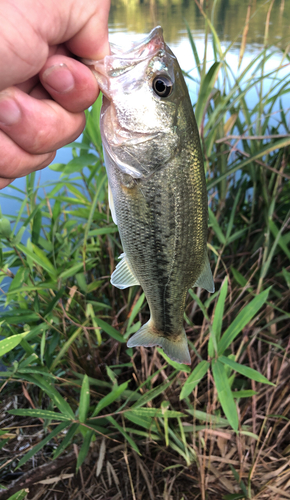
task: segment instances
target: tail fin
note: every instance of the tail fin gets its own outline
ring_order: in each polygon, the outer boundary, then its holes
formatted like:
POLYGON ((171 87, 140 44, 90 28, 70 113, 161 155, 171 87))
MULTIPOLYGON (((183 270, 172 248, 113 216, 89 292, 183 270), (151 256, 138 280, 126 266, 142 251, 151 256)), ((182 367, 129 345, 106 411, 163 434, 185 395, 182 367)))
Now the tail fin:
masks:
POLYGON ((158 346, 162 347, 164 351, 169 357, 171 359, 178 362, 190 365, 191 364, 191 360, 188 348, 188 344, 186 334, 184 328, 180 335, 177 339, 172 340, 169 338, 162 336, 162 331, 158 335, 153 328, 151 319, 146 324, 141 327, 139 331, 132 336, 127 343, 127 347, 135 347, 140 346, 149 347, 158 346))

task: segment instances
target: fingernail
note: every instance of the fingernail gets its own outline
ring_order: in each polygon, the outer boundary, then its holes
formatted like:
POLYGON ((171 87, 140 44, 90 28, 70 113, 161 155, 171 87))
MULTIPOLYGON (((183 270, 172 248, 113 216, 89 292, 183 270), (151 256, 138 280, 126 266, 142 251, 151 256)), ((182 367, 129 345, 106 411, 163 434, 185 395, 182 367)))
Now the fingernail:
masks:
POLYGON ((16 102, 11 98, 6 96, 1 96, 0 94, 0 124, 8 126, 16 124, 20 119, 21 115, 21 112, 16 102))
POLYGON ((59 64, 46 69, 42 75, 42 79, 45 84, 49 86, 55 91, 62 93, 65 93, 73 89, 75 85, 74 78, 71 72, 65 64, 59 64))

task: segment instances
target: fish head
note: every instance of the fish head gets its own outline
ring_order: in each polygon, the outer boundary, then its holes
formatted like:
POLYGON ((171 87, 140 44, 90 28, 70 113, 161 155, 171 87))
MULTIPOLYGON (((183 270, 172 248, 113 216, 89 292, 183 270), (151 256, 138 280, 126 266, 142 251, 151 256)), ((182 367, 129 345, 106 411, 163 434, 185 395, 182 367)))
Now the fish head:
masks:
POLYGON ((111 45, 111 54, 100 61, 95 62, 90 65, 103 93, 103 103, 101 115, 101 130, 105 152, 122 171, 136 178, 147 177, 165 165, 174 154, 180 143, 180 135, 178 129, 178 111, 180 103, 187 92, 182 73, 176 58, 164 41, 162 27, 157 27, 141 42, 132 43, 130 47, 125 50, 115 45, 111 45))

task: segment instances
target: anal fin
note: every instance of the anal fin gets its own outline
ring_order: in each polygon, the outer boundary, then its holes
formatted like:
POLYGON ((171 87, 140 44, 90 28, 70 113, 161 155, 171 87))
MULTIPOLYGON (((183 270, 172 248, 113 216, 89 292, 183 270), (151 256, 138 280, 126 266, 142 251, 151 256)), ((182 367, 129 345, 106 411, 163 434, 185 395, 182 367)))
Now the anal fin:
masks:
POLYGON ((207 290, 208 292, 213 293, 215 290, 215 288, 212 274, 208 257, 207 253, 207 249, 206 252, 204 266, 200 275, 196 281, 193 286, 198 286, 203 288, 207 290))
POLYGON ((124 253, 119 256, 121 260, 116 267, 116 268, 112 274, 111 279, 111 284, 120 289, 124 289, 128 287, 140 284, 133 272, 131 268, 125 253, 124 253))

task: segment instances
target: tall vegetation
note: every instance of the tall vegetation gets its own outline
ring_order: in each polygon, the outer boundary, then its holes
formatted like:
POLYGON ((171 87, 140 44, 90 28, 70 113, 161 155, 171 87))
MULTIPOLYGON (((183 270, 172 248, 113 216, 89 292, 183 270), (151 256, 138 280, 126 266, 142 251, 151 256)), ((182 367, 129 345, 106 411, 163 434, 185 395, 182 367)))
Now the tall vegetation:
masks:
MULTIPOLYGON (((198 74, 199 93, 194 108, 201 136, 209 194, 209 251, 217 291, 211 295, 199 289, 189 291, 185 319, 192 357, 192 368, 173 362, 159 349, 128 349, 125 342, 148 318, 148 309, 141 289, 136 287, 123 291, 113 288, 108 281, 121 250, 117 229, 112 220, 107 201, 107 178, 103 160, 99 124, 100 99, 87 113, 87 125, 81 142, 71 144, 73 159, 67 164, 56 164, 49 167, 60 172, 60 179, 45 186, 37 185, 35 173, 27 177, 25 192, 12 186, 15 214, 0 217, 1 342, 0 340, 2 398, 6 411, 0 438, 2 469, 10 471, 11 463, 6 451, 13 448, 18 433, 25 434, 25 425, 36 425, 37 433, 26 437, 25 451, 18 450, 14 466, 24 472, 32 459, 41 451, 54 460, 68 451, 73 443, 78 446, 76 469, 80 470, 93 442, 99 447, 98 477, 104 464, 105 448, 124 442, 133 499, 136 487, 130 474, 131 458, 141 456, 149 469, 151 456, 170 478, 189 478, 192 466, 196 472, 189 485, 175 487, 188 498, 254 498, 269 498, 286 490, 289 473, 282 481, 277 470, 287 463, 290 442, 285 433, 289 419, 289 375, 290 216, 289 111, 282 106, 290 95, 290 79, 281 79, 281 69, 290 66, 288 53, 266 46, 235 75, 226 60, 231 46, 223 49, 211 20, 205 16, 207 28, 207 42, 212 44, 214 61, 207 63, 207 43, 203 59, 199 56, 189 29, 188 33, 198 74), (259 98, 251 108, 249 96, 254 90, 259 98), (18 395, 18 406, 12 409, 12 395, 18 395), (261 457, 268 465, 263 470, 261 457), (217 456, 219 467, 213 465, 217 456)), ((161 491, 157 481, 149 489, 143 465, 140 469, 151 497, 161 491)), ((2 209, 6 200, 2 194, 2 209)))

